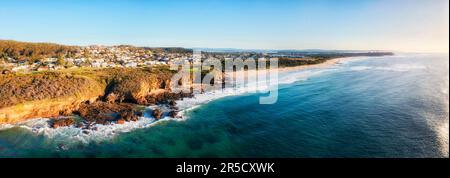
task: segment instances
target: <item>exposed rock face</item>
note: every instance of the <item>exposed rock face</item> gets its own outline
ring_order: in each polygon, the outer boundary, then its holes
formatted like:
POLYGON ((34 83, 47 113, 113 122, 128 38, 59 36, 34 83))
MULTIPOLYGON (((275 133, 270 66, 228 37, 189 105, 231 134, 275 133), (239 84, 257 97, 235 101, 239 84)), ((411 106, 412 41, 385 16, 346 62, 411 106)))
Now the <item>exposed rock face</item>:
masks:
POLYGON ((152 116, 153 114, 153 118, 154 116, 156 120, 162 119, 161 118, 163 113, 160 109, 156 109, 154 110, 152 116))
POLYGON ((114 99, 122 97, 126 101, 141 104, 146 104, 146 98, 152 91, 159 90, 168 90, 169 85, 166 83, 170 83, 171 73, 163 72, 157 74, 153 73, 144 70, 142 71, 137 71, 125 73, 121 75, 116 77, 108 84, 107 89, 107 96, 114 94, 110 99, 114 99))
POLYGON ((137 111, 135 114, 139 117, 143 117, 144 115, 145 114, 141 111, 137 111))
POLYGON ((5 70, 1 70, 0 73, 1 74, 5 75, 11 73, 11 71, 6 69, 5 70))
POLYGON ((118 101, 118 96, 116 94, 112 93, 111 93, 107 95, 105 100, 107 101, 105 102, 112 103, 116 102, 117 99, 118 101))
POLYGON ((125 120, 123 119, 119 119, 119 121, 118 119, 116 123, 119 124, 124 124, 125 122, 125 120))
POLYGON ((176 101, 173 100, 169 101, 169 104, 168 102, 169 106, 173 107, 176 106, 177 102, 176 104, 176 101))
POLYGON ((181 93, 183 92, 178 93, 165 92, 155 95, 149 95, 144 99, 148 102, 146 103, 155 104, 168 104, 171 106, 177 105, 175 104, 177 103, 173 100, 179 100, 183 98, 186 98, 193 97, 193 94, 191 93, 181 93), (171 102, 173 103, 170 103, 171 102))
POLYGON ((60 119, 55 119, 51 121, 51 124, 53 128, 57 128, 62 127, 72 126, 75 122, 72 118, 64 118, 60 119))
POLYGON ((138 119, 138 118, 135 111, 133 110, 127 110, 129 111, 125 111, 120 114, 120 118, 126 121, 137 121, 138 119))
POLYGON ((86 96, 87 95, 93 95, 97 97, 104 94, 103 87, 95 81, 88 78, 65 73, 51 72, 46 73, 33 74, 19 75, 13 75, 2 77, 0 77, 0 108, 11 106, 27 102, 41 100, 48 100, 60 98, 75 97, 78 95, 86 96))
POLYGON ((164 84, 165 84, 165 85, 164 89, 168 91, 171 91, 171 87, 170 83, 171 81, 170 80, 166 80, 164 84))
POLYGON ((170 116, 168 117, 177 118, 178 118, 178 111, 170 111, 168 115, 170 116))
POLYGON ((77 111, 76 113, 80 115, 87 123, 109 124, 120 119, 127 121, 136 121, 138 117, 134 114, 135 110, 133 104, 123 103, 110 103, 99 101, 94 103, 90 104, 83 103, 77 111))
POLYGON ((88 101, 95 101, 99 96, 103 95, 104 91, 100 85, 92 79, 74 76, 66 74, 52 73, 47 74, 27 75, 0 77, 0 123, 15 123, 27 120, 27 119, 41 117, 55 117, 61 115, 70 115, 71 112, 77 109, 81 103, 88 101))
POLYGON ((34 118, 48 118, 60 116, 67 116, 80 107, 81 103, 88 101, 95 101, 98 96, 88 94, 84 96, 74 97, 66 97, 62 98, 45 100, 41 101, 34 101, 26 102, 22 104, 3 108, 0 109, 0 124, 5 123, 15 123, 23 121, 34 118))
MULTIPOLYGON (((170 78, 174 74, 167 70, 155 69, 97 69, 83 71, 46 73, 32 74, 28 74, 24 76, 7 75, 0 76, 0 124, 5 123, 17 123, 28 119, 41 117, 48 118, 78 114, 85 120, 78 127, 83 127, 91 125, 95 123, 99 124, 122 123, 132 121, 137 121, 139 117, 143 117, 143 113, 137 110, 134 104, 145 105, 165 104, 169 105, 172 109, 176 109, 176 104, 175 100, 194 96, 190 93, 172 93, 170 89, 170 78)), ((75 124, 68 121, 55 121, 55 127, 60 127, 69 124, 75 124)), ((155 110, 154 114, 155 118, 160 119, 163 113, 161 110, 155 110)), ((175 116, 176 112, 171 114, 175 116)))

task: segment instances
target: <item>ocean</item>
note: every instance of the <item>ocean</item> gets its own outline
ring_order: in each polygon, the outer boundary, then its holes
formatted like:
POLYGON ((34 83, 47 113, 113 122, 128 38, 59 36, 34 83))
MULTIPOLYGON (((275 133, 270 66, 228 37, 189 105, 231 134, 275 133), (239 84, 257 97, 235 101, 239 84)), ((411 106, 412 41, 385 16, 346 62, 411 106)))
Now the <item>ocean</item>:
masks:
POLYGON ((100 127, 97 131, 88 134, 74 128, 49 129, 45 119, 37 119, 18 125, 0 125, 0 157, 144 157, 148 158, 213 157, 239 158, 244 157, 282 158, 365 157, 373 158, 386 157, 449 157, 449 54, 406 54, 383 57, 359 57, 341 61, 338 65, 287 72, 279 74, 280 83, 278 101, 271 105, 259 105, 259 97, 268 95, 263 93, 215 94, 210 93, 198 96, 197 100, 187 100, 180 103, 184 110, 184 120, 166 119, 156 122, 148 114, 137 123, 128 123, 124 125, 100 127))

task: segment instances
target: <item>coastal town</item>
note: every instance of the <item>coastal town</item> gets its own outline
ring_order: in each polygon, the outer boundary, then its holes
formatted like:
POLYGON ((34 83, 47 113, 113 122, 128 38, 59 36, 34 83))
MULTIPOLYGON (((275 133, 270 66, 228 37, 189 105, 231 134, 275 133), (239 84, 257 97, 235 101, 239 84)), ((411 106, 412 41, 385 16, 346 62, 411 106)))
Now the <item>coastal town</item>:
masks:
POLYGON ((158 48, 136 47, 128 45, 112 46, 102 46, 98 45, 86 46, 65 46, 47 43, 28 43, 12 41, 0 40, 0 73, 26 73, 38 71, 50 71, 75 68, 130 68, 154 66, 166 66, 174 63, 191 62, 199 62, 200 59, 213 58, 222 60, 226 59, 254 57, 264 57, 260 54, 251 52, 227 53, 202 53, 195 57, 193 49, 179 48, 158 48), (52 48, 50 49, 37 49, 35 48, 52 48))
POLYGON ((6 40, 0 40, 0 74, 15 73, 27 73, 39 71, 52 71, 65 69, 88 68, 134 68, 141 67, 170 66, 171 64, 190 63, 198 63, 205 59, 216 59, 222 61, 229 60, 233 60, 238 58, 242 59, 279 58, 279 67, 284 67, 322 63, 329 59, 341 57, 364 56, 372 56, 393 55, 389 52, 354 52, 332 51, 305 51, 289 50, 271 51, 267 50, 263 51, 254 51, 250 50, 244 51, 205 51, 174 47, 160 48, 138 47, 128 45, 108 46, 95 45, 87 46, 70 46, 48 43, 35 43, 21 42, 6 40))
POLYGON ((192 53, 189 53, 189 50, 183 49, 175 50, 175 48, 167 49, 152 49, 140 48, 129 46, 113 46, 109 47, 105 46, 88 46, 86 47, 76 47, 72 50, 61 55, 55 56, 44 56, 32 59, 30 58, 23 58, 6 55, 4 51, 0 51, 0 66, 3 66, 5 71, 14 72, 29 72, 38 71, 57 70, 71 68, 84 68, 88 67, 97 68, 126 68, 161 65, 167 65, 175 61, 192 61, 192 53))

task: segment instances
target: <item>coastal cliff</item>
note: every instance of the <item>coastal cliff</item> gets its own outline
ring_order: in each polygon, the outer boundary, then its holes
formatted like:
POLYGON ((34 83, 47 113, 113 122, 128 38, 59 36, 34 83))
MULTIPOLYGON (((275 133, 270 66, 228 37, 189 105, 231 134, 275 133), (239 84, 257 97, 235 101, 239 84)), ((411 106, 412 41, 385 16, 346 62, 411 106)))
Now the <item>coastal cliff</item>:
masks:
POLYGON ((0 123, 14 123, 26 120, 31 118, 48 117, 54 117, 62 114, 69 113, 77 109, 82 102, 90 101, 93 102, 104 93, 103 87, 96 81, 86 77, 80 76, 75 76, 70 74, 58 73, 39 73, 37 74, 9 75, 0 77, 0 123))
MULTIPOLYGON (((112 122, 120 122, 133 120, 143 114, 133 105, 149 105, 163 103, 170 103, 169 99, 174 100, 188 95, 171 93, 169 85, 173 72, 163 68, 140 68, 138 69, 87 69, 69 70, 54 72, 48 72, 25 74, 18 74, 0 75, 0 124, 9 123, 15 123, 34 118, 49 118, 61 116, 69 116, 75 114, 81 116, 86 124, 99 123, 104 124, 112 122)), ((59 126, 63 126, 67 123, 73 124, 72 120, 69 122, 53 122, 59 126)))
MULTIPOLYGON (((143 115, 141 106, 164 105, 171 110, 164 112, 155 108, 152 114, 156 120, 166 115, 176 118, 179 112, 175 101, 187 97, 192 97, 193 88, 191 88, 191 93, 177 93, 172 91, 170 85, 172 76, 177 72, 169 69, 167 65, 141 68, 78 68, 53 71, 26 73, 12 73, 0 74, 0 124, 21 122, 34 118, 52 118, 54 127, 66 126, 76 124, 81 127, 89 127, 95 124, 123 123, 127 121, 135 121, 139 117, 143 115), (72 119, 73 115, 82 117, 82 122, 77 123, 72 119), (68 117, 61 121, 61 116, 68 117)), ((297 59, 293 58, 280 60, 280 65, 284 67, 322 64, 333 59, 343 56, 377 56, 390 55, 390 53, 353 53, 351 54, 338 54, 297 59)), ((223 71, 218 71, 211 83, 223 83, 228 76, 224 75, 223 71)), ((191 74, 189 84, 194 87, 195 75, 191 74)), ((211 70, 201 71, 201 79, 211 70)), ((203 85, 195 85, 200 87, 200 91, 204 91, 203 85)))

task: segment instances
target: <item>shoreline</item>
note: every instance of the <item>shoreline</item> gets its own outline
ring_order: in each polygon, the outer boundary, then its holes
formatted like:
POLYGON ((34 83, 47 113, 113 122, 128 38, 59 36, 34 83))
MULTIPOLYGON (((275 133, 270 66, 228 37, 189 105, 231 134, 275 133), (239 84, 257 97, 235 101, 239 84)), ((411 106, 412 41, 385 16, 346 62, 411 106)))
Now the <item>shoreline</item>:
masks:
MULTIPOLYGON (((232 88, 239 88, 239 91, 231 90, 223 91, 227 88, 216 90, 208 90, 204 92, 193 92, 193 98, 183 98, 178 100, 174 100, 175 102, 180 104, 183 102, 184 106, 181 106, 178 112, 183 113, 190 108, 207 103, 216 99, 234 95, 237 95, 248 92, 248 87, 237 86, 232 88), (212 94, 210 93, 217 95, 211 98, 207 96, 203 96, 202 94, 207 95, 212 94)), ((280 73, 305 70, 315 68, 320 68, 335 65, 341 61, 346 59, 350 59, 353 57, 346 57, 340 58, 331 59, 319 64, 309 65, 296 66, 292 67, 286 67, 274 69, 268 69, 268 73, 272 72, 276 70, 279 74, 280 73)), ((233 74, 237 76, 249 77, 252 75, 258 75, 257 70, 253 70, 249 71, 239 70, 241 71, 234 71, 233 74)), ((164 108, 164 105, 156 105, 148 107, 155 108, 164 108)), ((193 84, 194 89, 202 88, 200 84, 193 84)), ((158 92, 157 90, 152 93, 158 92)), ((254 76, 256 80, 257 76, 254 76)), ((166 114, 165 117, 169 117, 166 114)), ((200 89, 196 91, 201 91, 200 89)), ((179 106, 177 103, 177 108, 179 106)), ((116 123, 112 123, 113 125, 116 123)))
MULTIPOLYGON (((245 87, 239 87, 235 86, 230 88, 224 88, 208 90, 204 90, 203 92, 194 92, 192 98, 184 98, 176 101, 177 105, 180 109, 180 114, 181 112, 184 120, 184 112, 191 109, 215 100, 229 96, 234 96, 242 94, 249 93, 249 86, 245 87), (189 103, 189 107, 180 106, 178 105, 184 103, 189 103), (219 95, 212 98, 208 98, 207 95, 212 95, 219 95)), ((268 69, 269 74, 272 71, 277 70, 278 73, 285 73, 305 70, 317 68, 323 68, 332 66, 336 65, 345 60, 351 60, 357 57, 342 57, 340 58, 336 58, 328 60, 326 62, 318 64, 297 66, 290 67, 286 67, 274 69, 268 69)), ((258 74, 257 70, 253 70, 247 71, 241 70, 239 71, 234 71, 232 75, 243 77, 257 77, 258 74)), ((195 91, 202 91, 202 84, 191 84, 195 91)), ((253 86, 255 90, 259 90, 258 86, 253 86)))
MULTIPOLYGON (((258 76, 262 76, 273 72, 277 72, 277 74, 291 72, 305 70, 317 68, 323 68, 339 64, 341 61, 346 60, 350 60, 355 58, 357 57, 339 57, 341 58, 336 58, 328 60, 322 63, 309 65, 304 65, 288 67, 283 67, 275 69, 268 69, 260 70, 254 69, 246 71, 242 70, 238 71, 233 71, 232 74, 225 73, 226 78, 233 79, 237 81, 245 81, 249 83, 251 82, 247 81, 247 80, 251 79, 255 79, 256 81, 257 82, 261 82, 257 80, 258 76)), ((194 84, 194 88, 199 87, 194 84)))
MULTIPOLYGON (((184 114, 191 110, 215 100, 230 96, 234 96, 246 93, 245 87, 242 87, 243 90, 236 91, 231 88, 231 90, 214 90, 203 93, 194 93, 194 98, 184 98, 176 101, 180 118, 172 118, 166 114, 160 119, 155 119, 152 115, 148 113, 140 117, 135 121, 127 121, 121 124, 113 123, 105 125, 97 124, 92 128, 96 129, 89 129, 79 128, 75 126, 69 126, 54 128, 47 122, 52 118, 38 118, 32 119, 19 123, 2 125, 1 130, 13 127, 17 127, 26 128, 35 134, 42 134, 51 138, 56 137, 67 137, 71 141, 89 143, 87 142, 94 141, 105 140, 110 139, 117 135, 139 129, 147 128, 166 121, 184 121, 190 118, 184 114)), ((326 67, 338 64, 341 60, 351 59, 351 57, 347 57, 343 58, 335 58, 319 64, 309 65, 290 67, 278 68, 278 72, 288 72, 304 70, 315 68, 319 68, 326 67)), ((165 105, 154 105, 152 106, 145 106, 146 110, 153 110, 157 109, 166 110, 165 105)))
POLYGON ((297 70, 301 70, 315 68, 315 67, 320 68, 327 67, 338 64, 339 63, 343 60, 348 60, 356 57, 342 57, 340 58, 336 58, 328 60, 322 63, 310 65, 304 65, 298 66, 286 67, 278 68, 278 71, 285 72, 287 72, 297 70))

